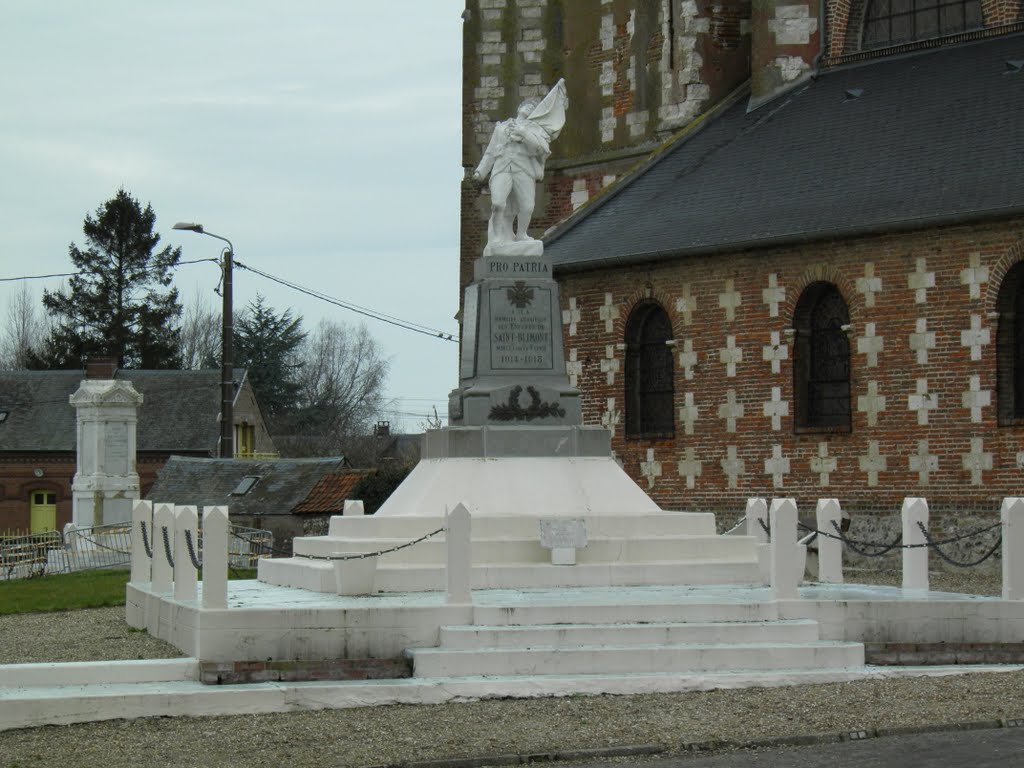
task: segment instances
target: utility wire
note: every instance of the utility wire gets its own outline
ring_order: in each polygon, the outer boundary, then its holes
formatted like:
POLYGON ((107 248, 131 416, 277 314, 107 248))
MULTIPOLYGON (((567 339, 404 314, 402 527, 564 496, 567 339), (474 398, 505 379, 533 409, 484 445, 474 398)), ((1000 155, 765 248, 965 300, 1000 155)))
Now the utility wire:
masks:
POLYGON ((274 282, 304 294, 358 314, 411 331, 446 341, 458 343, 457 337, 434 328, 424 326, 341 300, 318 291, 300 285, 296 283, 244 264, 236 260, 234 266, 252 272, 274 282))
MULTIPOLYGON (((31 275, 11 277, 0 277, 0 282, 9 282, 30 280, 72 277, 84 275, 93 273, 90 271, 78 271, 80 272, 59 273, 40 275, 31 275)), ((220 263, 217 259, 208 258, 185 261, 180 261, 169 268, 185 265, 207 262, 220 263)), ((144 271, 157 271, 163 269, 162 267, 155 267, 144 271)))

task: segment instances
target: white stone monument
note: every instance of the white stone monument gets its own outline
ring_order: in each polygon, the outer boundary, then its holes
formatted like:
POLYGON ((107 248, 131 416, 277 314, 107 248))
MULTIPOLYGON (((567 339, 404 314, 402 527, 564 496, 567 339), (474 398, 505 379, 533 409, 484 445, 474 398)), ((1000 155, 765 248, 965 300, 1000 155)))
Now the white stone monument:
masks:
POLYGON ((143 398, 127 380, 85 379, 69 401, 77 410, 77 465, 72 485, 73 503, 72 521, 77 528, 131 521, 133 501, 140 496, 140 483, 136 467, 136 443, 137 412, 143 398))

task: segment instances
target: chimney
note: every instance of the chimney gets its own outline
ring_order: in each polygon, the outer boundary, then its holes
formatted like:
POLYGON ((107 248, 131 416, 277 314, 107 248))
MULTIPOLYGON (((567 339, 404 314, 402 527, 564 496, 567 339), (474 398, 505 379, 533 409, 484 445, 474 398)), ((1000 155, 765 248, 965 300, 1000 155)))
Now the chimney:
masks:
POLYGON ((804 2, 797 0, 753 0, 751 24, 751 90, 750 109, 755 108, 807 78, 821 49, 823 22, 820 18, 821 0, 811 0, 804 2))
POLYGON ((390 435, 390 425, 389 421, 378 421, 374 428, 374 436, 378 437, 390 435))
POLYGON ((107 357, 108 358, 91 358, 86 361, 86 379, 114 380, 118 369, 116 359, 107 357))

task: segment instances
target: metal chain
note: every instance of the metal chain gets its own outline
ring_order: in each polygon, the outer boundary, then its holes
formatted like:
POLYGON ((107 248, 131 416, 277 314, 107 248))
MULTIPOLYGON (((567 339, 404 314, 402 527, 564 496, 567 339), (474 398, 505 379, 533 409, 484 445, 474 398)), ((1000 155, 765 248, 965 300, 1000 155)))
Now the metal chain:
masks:
POLYGON ((350 555, 322 556, 299 554, 293 556, 309 559, 332 561, 343 561, 369 558, 401 550, 410 547, 446 530, 444 526, 419 538, 391 548, 374 552, 354 554, 350 555))
POLYGON ((888 544, 880 544, 872 542, 857 541, 849 538, 843 533, 839 524, 834 519, 830 522, 838 535, 833 535, 819 530, 817 531, 820 535, 842 541, 855 552, 865 557, 879 557, 898 547, 903 548, 907 547, 901 544, 902 540, 902 533, 898 534, 894 540, 888 544), (880 548, 878 552, 869 552, 861 548, 865 546, 880 548))
POLYGON ((166 558, 172 569, 174 568, 174 560, 172 555, 171 548, 167 526, 161 526, 162 530, 162 535, 164 547, 164 551, 166 558))
POLYGON ((151 560, 153 557, 153 551, 149 541, 146 523, 144 520, 140 520, 141 533, 145 552, 151 560))
POLYGON ((184 532, 185 541, 189 556, 193 565, 196 570, 201 570, 202 566, 201 560, 197 557, 192 538, 192 529, 186 528, 184 532))
POLYGON ((758 517, 757 520, 760 526, 766 535, 770 543, 771 540, 771 534, 770 530, 768 526, 762 518, 758 517))
POLYGON ((984 562, 988 559, 1001 547, 1002 541, 1002 535, 1000 535, 995 543, 990 550, 977 560, 970 562, 962 562, 954 560, 943 552, 939 547, 944 544, 950 541, 955 541, 960 539, 954 539, 943 542, 933 542, 925 526, 918 520, 918 526, 925 538, 929 546, 945 561, 953 566, 963 568, 974 567, 984 562))

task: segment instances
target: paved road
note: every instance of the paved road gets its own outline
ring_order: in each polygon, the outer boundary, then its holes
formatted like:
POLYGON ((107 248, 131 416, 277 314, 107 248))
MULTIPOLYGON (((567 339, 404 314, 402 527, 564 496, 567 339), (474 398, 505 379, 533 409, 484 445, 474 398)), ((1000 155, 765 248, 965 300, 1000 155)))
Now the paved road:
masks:
POLYGON ((581 768, 621 768, 625 763, 645 768, 905 768, 1011 768, 1024 765, 1024 728, 999 729, 871 738, 864 741, 719 754, 711 757, 689 756, 668 759, 630 760, 613 762, 597 762, 585 765, 577 764, 581 768))

